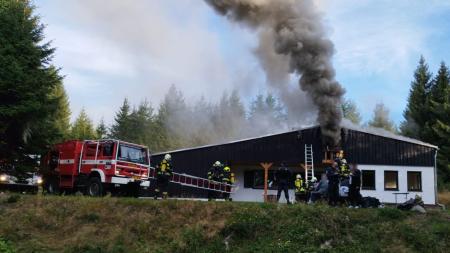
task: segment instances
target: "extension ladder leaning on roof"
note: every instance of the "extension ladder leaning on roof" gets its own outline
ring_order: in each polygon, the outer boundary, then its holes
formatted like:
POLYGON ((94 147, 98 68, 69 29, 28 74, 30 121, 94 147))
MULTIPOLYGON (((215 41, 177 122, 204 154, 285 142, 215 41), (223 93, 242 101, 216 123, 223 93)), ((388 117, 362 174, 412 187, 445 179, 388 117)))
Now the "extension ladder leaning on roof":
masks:
MULTIPOLYGON (((206 179, 190 175, 177 173, 173 172, 169 182, 173 183, 180 184, 180 185, 203 189, 226 193, 233 193, 233 185, 231 184, 224 183, 206 179)), ((149 177, 154 179, 156 176, 156 168, 150 167, 149 177)))

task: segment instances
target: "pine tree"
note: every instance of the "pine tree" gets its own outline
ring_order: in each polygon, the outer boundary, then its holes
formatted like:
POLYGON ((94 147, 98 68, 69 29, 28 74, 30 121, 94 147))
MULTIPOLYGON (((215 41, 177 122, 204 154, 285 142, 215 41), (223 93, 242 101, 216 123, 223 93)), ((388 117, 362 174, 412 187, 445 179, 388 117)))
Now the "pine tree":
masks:
POLYGON ((73 124, 71 128, 71 138, 76 139, 83 140, 92 139, 96 139, 97 137, 95 131, 94 133, 94 128, 93 124, 91 120, 86 113, 84 108, 83 108, 73 124))
POLYGON ((129 135, 130 133, 129 128, 130 120, 129 122, 130 110, 130 106, 127 98, 125 98, 123 103, 118 112, 116 113, 115 120, 111 128, 110 135, 111 138, 120 139, 126 141, 130 141, 129 135))
POLYGON ((389 115, 389 111, 385 106, 383 103, 378 103, 375 108, 374 110, 374 114, 372 120, 368 122, 369 126, 377 128, 381 128, 391 132, 396 132, 396 129, 394 123, 390 120, 389 115))
POLYGON ((346 99, 342 104, 343 117, 349 120, 353 123, 359 125, 361 122, 361 116, 355 102, 349 99, 346 99))
POLYGON ((50 143, 56 138, 53 133, 52 119, 57 107, 57 100, 53 99, 51 94, 62 79, 57 69, 51 65, 54 50, 49 43, 44 43, 44 25, 41 24, 38 16, 34 15, 34 7, 29 1, 3 0, 0 3, 0 159, 10 162, 20 160, 27 154, 39 154, 45 151, 50 143))
POLYGON ((402 134, 412 138, 423 139, 423 128, 428 120, 429 118, 429 109, 426 105, 428 93, 430 88, 432 75, 430 72, 423 56, 420 59, 419 64, 415 71, 414 75, 414 79, 411 84, 411 87, 407 106, 403 114, 404 120, 401 124, 400 129, 402 134))
POLYGON ((70 118, 71 114, 69 102, 66 92, 62 83, 61 82, 56 85, 52 95, 57 101, 57 108, 53 117, 55 126, 57 130, 61 137, 56 141, 60 142, 68 138, 70 129, 70 118))
POLYGON ((258 95, 252 102, 250 106, 249 118, 248 119, 250 124, 252 128, 252 132, 251 136, 253 136, 271 133, 276 131, 280 131, 286 128, 286 120, 287 116, 284 111, 284 108, 280 102, 273 95, 269 94, 265 97, 262 95, 258 95))
POLYGON ((440 149, 437 158, 439 179, 447 183, 450 183, 450 105, 450 75, 449 70, 445 63, 442 63, 436 77, 433 80, 429 95, 427 101, 427 107, 430 108, 430 118, 425 124, 423 134, 424 140, 433 144, 438 145, 440 149))
POLYGON ((100 121, 100 122, 96 129, 96 134, 99 139, 102 139, 107 137, 108 135, 108 130, 105 123, 103 117, 100 121))

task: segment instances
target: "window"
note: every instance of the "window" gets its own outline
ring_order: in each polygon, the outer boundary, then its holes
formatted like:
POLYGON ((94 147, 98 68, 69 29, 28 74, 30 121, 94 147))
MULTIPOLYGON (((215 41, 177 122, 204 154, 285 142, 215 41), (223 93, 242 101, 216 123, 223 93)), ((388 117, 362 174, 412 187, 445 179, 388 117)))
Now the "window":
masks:
POLYGON ((421 172, 409 172, 411 171, 407 172, 407 177, 408 191, 422 191, 421 176, 421 172))
POLYGON ((97 148, 97 144, 87 144, 85 148, 85 156, 88 157, 95 157, 97 148))
POLYGON ((102 151, 102 155, 105 157, 111 157, 113 154, 114 143, 110 142, 105 142, 107 143, 102 143, 100 147, 100 148, 102 151))
POLYGON ((391 190, 396 191, 399 189, 398 184, 398 172, 396 171, 385 171, 384 174, 384 186, 385 190, 391 190))
POLYGON ((145 148, 133 147, 121 144, 119 147, 118 160, 126 161, 131 162, 143 164, 148 164, 147 153, 146 149, 145 148))
MULTIPOLYGON (((258 170, 246 171, 244 173, 244 188, 264 189, 264 170, 260 169, 262 170, 258 170)), ((275 190, 276 190, 278 186, 275 180, 275 178, 276 170, 269 170, 268 173, 268 189, 275 190)), ((289 183, 289 188, 293 189, 293 183, 295 180, 295 173, 293 173, 293 175, 289 183)))
POLYGON ((376 189, 375 178, 375 171, 373 170, 362 170, 362 189, 365 190, 374 190, 376 189))

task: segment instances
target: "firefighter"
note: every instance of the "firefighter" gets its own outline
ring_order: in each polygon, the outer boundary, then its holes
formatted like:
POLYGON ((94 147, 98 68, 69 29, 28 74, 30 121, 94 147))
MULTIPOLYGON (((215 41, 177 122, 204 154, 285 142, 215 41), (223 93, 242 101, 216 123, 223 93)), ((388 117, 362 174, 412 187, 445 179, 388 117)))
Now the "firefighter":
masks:
POLYGON ((304 182, 301 175, 297 173, 296 178, 296 179, 294 183, 295 187, 295 196, 296 202, 298 202, 302 201, 306 202, 306 191, 305 187, 304 182))
POLYGON ((334 162, 331 167, 327 168, 326 171, 326 175, 328 179, 328 202, 330 206, 335 206, 338 204, 339 198, 339 182, 338 163, 334 162))
POLYGON ((356 164, 354 164, 351 168, 350 180, 349 185, 349 196, 350 208, 354 207, 357 208, 359 207, 361 200, 360 188, 361 184, 361 171, 358 169, 356 164))
POLYGON ((284 163, 281 163, 281 165, 277 171, 275 175, 275 181, 276 181, 278 185, 277 198, 277 202, 279 201, 281 194, 282 190, 283 191, 288 205, 292 203, 290 202, 289 197, 289 191, 288 193, 289 184, 292 174, 290 170, 286 167, 285 167, 284 163))
MULTIPOLYGON (((210 180, 210 187, 214 188, 216 183, 221 181, 221 175, 223 170, 223 166, 221 162, 220 161, 216 161, 213 165, 208 172, 208 180, 210 180)), ((217 196, 217 194, 215 190, 209 190, 208 193, 208 201, 210 201, 216 198, 217 196)))
POLYGON ((340 162, 339 167, 339 171, 340 179, 343 180, 348 179, 350 175, 350 169, 348 164, 347 163, 346 159, 341 159, 340 162))
POLYGON ((316 177, 312 177, 312 179, 308 181, 307 180, 306 187, 306 200, 304 201, 308 202, 309 201, 311 197, 311 193, 316 190, 317 185, 318 185, 316 177))
POLYGON ((157 172, 156 185, 154 199, 156 200, 162 191, 162 197, 163 199, 167 199, 168 195, 168 186, 170 179, 172 175, 172 170, 170 162, 171 160, 171 156, 170 154, 166 154, 161 162, 159 166, 157 166, 157 172))
MULTIPOLYGON (((234 174, 230 172, 232 171, 231 170, 227 163, 223 169, 221 176, 222 182, 227 184, 232 185, 234 182, 234 174)), ((223 196, 226 201, 230 201, 232 200, 230 197, 230 193, 225 192, 224 191, 223 196)), ((229 189, 228 187, 226 188, 231 190, 231 186, 229 189)))

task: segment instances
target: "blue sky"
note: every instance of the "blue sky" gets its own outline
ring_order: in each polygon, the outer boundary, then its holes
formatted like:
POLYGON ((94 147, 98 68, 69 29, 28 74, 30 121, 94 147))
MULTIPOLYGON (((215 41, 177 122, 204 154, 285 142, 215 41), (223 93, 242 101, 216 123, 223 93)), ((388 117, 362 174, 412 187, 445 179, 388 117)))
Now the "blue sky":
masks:
MULTIPOLYGON (((200 0, 109 1, 103 0, 77 1, 36 0, 37 12, 46 26, 46 37, 57 49, 54 61, 65 76, 65 84, 74 118, 84 106, 95 123, 103 117, 107 123, 111 123, 115 112, 126 96, 134 105, 147 98, 155 107, 173 82, 184 92, 188 102, 203 96, 210 101, 218 100, 224 90, 238 89, 246 101, 260 93, 266 93, 269 89, 265 82, 264 73, 253 54, 257 41, 253 31, 232 23, 217 15, 200 0)), ((355 101, 361 112, 365 121, 369 120, 376 103, 383 102, 390 109, 392 119, 397 123, 401 122, 414 70, 421 54, 425 57, 430 66, 430 70, 435 74, 441 61, 450 62, 450 1, 444 1, 330 0, 314 1, 322 16, 329 35, 335 45, 336 53, 333 59, 338 80, 347 91, 345 96, 355 101)))

